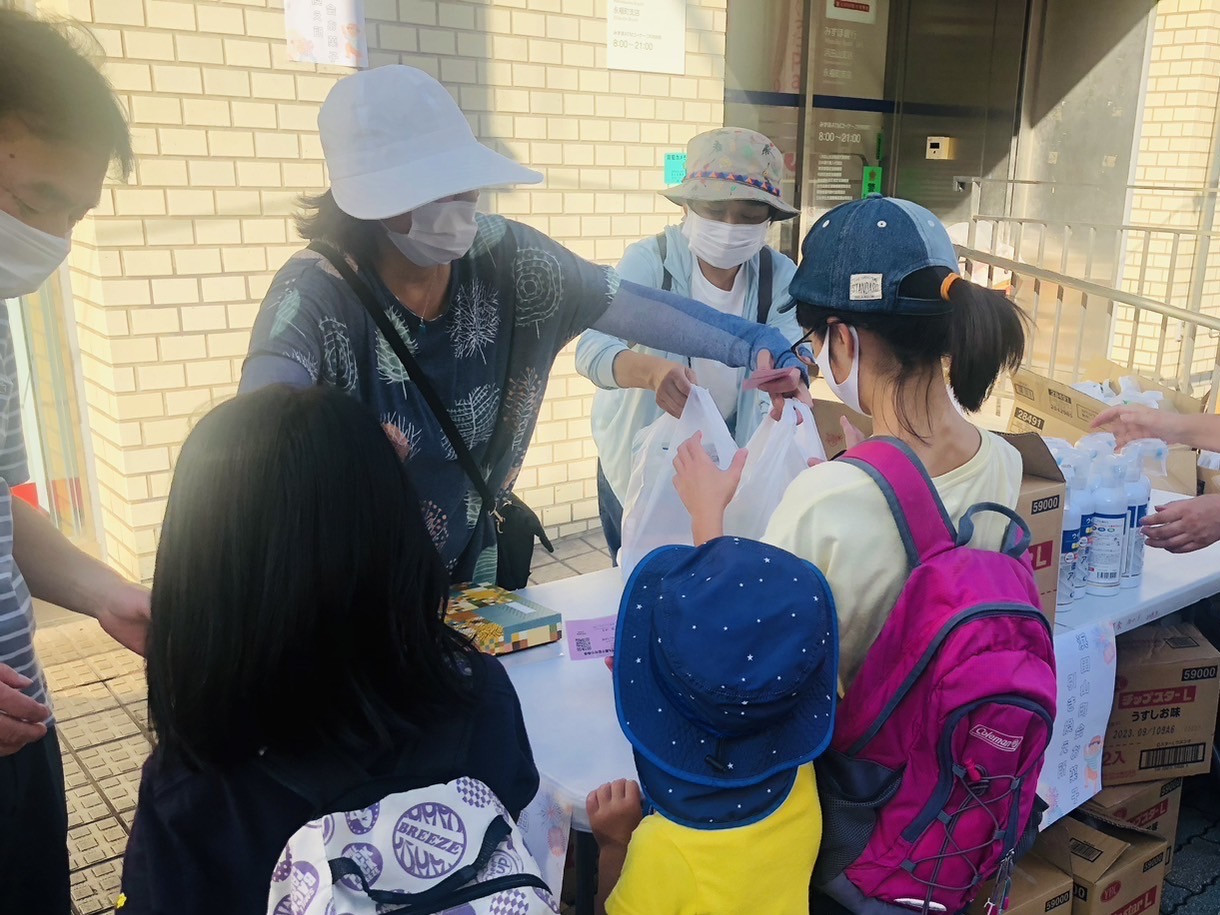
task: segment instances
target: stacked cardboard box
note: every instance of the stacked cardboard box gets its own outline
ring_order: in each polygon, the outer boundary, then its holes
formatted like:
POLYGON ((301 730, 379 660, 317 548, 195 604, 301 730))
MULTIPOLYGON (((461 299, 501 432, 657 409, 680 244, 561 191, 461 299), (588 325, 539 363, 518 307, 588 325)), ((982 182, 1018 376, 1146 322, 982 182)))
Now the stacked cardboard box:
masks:
POLYGON ((1166 873, 1171 869, 1181 803, 1183 782, 1181 778, 1172 779, 1107 788, 1084 804, 1084 811, 1133 825, 1155 832, 1164 837, 1168 844, 1166 855, 1166 873))
MULTIPOLYGON (((1009 427, 1009 432, 1034 432, 1047 437, 1061 438, 1074 442, 1091 431, 1092 421, 1109 406, 1103 402, 1076 390, 1070 386, 1025 368, 1013 374, 1014 408, 1009 427)), ((1170 451, 1168 476, 1152 478, 1153 488, 1189 495, 1196 495, 1200 480, 1195 452, 1182 446, 1175 446, 1170 451)), ((1180 413, 1201 413, 1205 407, 1205 401, 1171 389, 1143 376, 1138 376, 1143 390, 1162 392, 1166 405, 1180 413)), ((1095 360, 1085 366, 1080 380, 1117 382, 1119 378, 1137 374, 1109 360, 1095 360)))
POLYGON ((1163 778, 1201 774, 1209 771, 1220 695, 1220 655, 1193 625, 1161 622, 1145 626, 1119 638, 1115 695, 1104 746, 1102 785, 1109 788, 1163 778))
POLYGON ((1046 829, 1039 840, 1039 854, 1071 870, 1074 885, 1072 915, 1153 915, 1159 911, 1167 853, 1167 843, 1164 837, 1154 832, 1095 814, 1082 814, 1065 817, 1046 829))

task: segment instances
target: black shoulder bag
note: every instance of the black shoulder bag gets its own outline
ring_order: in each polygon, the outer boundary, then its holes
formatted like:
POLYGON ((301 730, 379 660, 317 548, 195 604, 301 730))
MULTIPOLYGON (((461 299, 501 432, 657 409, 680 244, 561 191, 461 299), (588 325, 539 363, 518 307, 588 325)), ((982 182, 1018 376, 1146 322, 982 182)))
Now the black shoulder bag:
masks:
MULTIPOLYGON (((518 497, 510 491, 498 502, 465 443, 448 410, 371 290, 355 273, 342 255, 329 245, 313 242, 309 248, 327 258, 354 292, 400 361, 441 427, 464 471, 473 483, 481 501, 481 512, 490 514, 497 531, 497 562, 496 585, 507 590, 517 590, 528 583, 536 537, 550 553, 554 549, 537 515, 518 497)), ((507 319, 510 329, 515 325, 515 303, 510 295, 507 319)), ((506 376, 501 395, 501 413, 507 382, 506 376)), ((498 416, 494 435, 499 433, 501 424, 498 416)), ((511 339, 510 335, 509 365, 511 365, 511 339)))

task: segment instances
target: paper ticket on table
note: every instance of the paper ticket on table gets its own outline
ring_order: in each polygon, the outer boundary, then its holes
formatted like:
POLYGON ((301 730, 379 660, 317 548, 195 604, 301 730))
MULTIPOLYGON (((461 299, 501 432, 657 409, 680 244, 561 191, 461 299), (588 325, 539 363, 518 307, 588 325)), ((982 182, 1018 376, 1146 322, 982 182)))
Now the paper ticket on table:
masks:
POLYGON ((588 619, 567 619, 564 623, 569 659, 574 660, 586 660, 606 658, 613 655, 614 650, 617 614, 603 617, 588 619))

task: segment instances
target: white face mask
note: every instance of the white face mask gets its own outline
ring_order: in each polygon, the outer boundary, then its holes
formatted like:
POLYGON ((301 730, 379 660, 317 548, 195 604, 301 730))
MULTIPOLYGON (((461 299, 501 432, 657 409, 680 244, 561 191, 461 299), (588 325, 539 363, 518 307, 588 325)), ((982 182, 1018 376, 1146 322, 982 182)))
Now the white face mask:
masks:
POLYGON ((408 260, 421 267, 431 267, 449 263, 462 257, 470 250, 477 233, 476 201, 447 200, 429 203, 411 211, 412 223, 409 233, 403 234, 386 229, 388 238, 408 260))
POLYGON ((688 209, 681 232, 688 241, 691 251, 700 259, 716 268, 726 269, 739 266, 757 255, 764 245, 770 224, 769 220, 758 225, 744 224, 729 224, 707 219, 688 209))
POLYGON ((860 347, 858 335, 854 327, 848 327, 854 344, 855 351, 847 379, 841 383, 837 381, 831 368, 830 351, 830 340, 833 335, 833 324, 827 331, 826 339, 821 348, 815 355, 815 360, 818 366, 820 375, 824 378, 834 394, 847 406, 858 413, 864 414, 859 397, 859 383, 860 347))
POLYGON ((8 213, 0 210, 0 299, 13 298, 34 293, 49 278, 66 258, 70 249, 70 240, 43 232, 30 226, 8 213))

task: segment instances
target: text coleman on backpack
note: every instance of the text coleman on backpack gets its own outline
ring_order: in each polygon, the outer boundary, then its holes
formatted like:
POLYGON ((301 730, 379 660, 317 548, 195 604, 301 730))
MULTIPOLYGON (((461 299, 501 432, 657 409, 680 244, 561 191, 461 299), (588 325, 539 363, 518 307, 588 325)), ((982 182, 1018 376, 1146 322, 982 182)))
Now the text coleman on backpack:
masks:
MULTIPOLYGON (((842 681, 846 687, 831 751, 818 767, 826 830, 816 883, 854 912, 959 911, 998 868, 1009 866, 1020 839, 1037 824, 1035 786, 1055 709, 1054 653, 1028 562, 1010 537, 1024 528, 1013 516, 1022 470, 1020 456, 1005 441, 971 424, 953 405, 949 388, 967 411, 978 410, 1000 371, 1019 365, 1024 346, 1022 315, 1008 298, 958 277, 956 253, 942 225, 930 211, 904 200, 870 197, 826 212, 803 242, 803 259, 790 288, 800 323, 816 350, 816 366, 846 405, 871 416, 878 437, 848 452, 849 458, 811 467, 790 485, 763 539, 813 563, 827 575, 838 611, 842 681), (902 839, 884 854, 872 845, 870 824, 902 839), (870 772, 849 790, 846 773, 870 772), (946 685, 932 694, 928 685, 943 674, 946 685), (866 812, 866 822, 854 821, 851 810, 866 812)), ((676 485, 691 512, 696 544, 717 537, 743 461, 721 473, 694 439, 678 449, 676 485)))
MULTIPOLYGON (((147 668, 149 713, 157 744, 145 767, 124 868, 120 912, 180 915, 305 910, 287 903, 331 891, 330 872, 309 851, 348 859, 366 879, 389 891, 429 889, 479 855, 484 838, 504 831, 537 791, 538 777, 515 692, 498 660, 478 653, 443 621, 450 582, 421 516, 416 489, 374 415, 349 396, 326 386, 300 391, 278 386, 227 402, 203 418, 185 441, 174 475, 157 556, 147 668), (409 808, 393 811, 389 794, 436 785, 442 799, 463 794, 476 809, 464 818, 465 842, 459 849, 457 823, 412 821, 409 808), (334 813, 308 850, 288 842, 306 822, 334 813), (335 848, 324 841, 346 835, 365 837, 335 848), (440 842, 448 829, 449 842, 430 852, 429 836, 440 842), (379 821, 374 805, 383 800, 387 815, 379 821)), ((350 872, 338 910, 363 915, 376 907, 350 872)))

